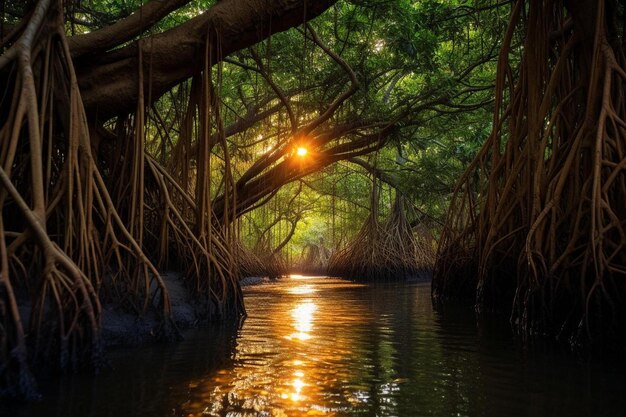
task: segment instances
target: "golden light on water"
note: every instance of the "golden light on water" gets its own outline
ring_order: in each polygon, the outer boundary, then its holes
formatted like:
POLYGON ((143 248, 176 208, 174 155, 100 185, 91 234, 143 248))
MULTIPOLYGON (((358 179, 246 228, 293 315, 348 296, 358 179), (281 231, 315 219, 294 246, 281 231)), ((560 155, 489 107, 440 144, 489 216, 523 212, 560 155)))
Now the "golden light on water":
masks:
POLYGON ((257 290, 268 296, 268 303, 250 304, 247 320, 242 328, 239 342, 235 349, 235 365, 214 371, 206 381, 189 386, 196 398, 185 406, 185 412, 194 417, 207 416, 220 417, 224 416, 243 417, 254 415, 265 415, 269 417, 325 415, 331 417, 342 415, 341 408, 354 406, 349 401, 352 395, 346 398, 342 405, 334 404, 329 399, 327 392, 333 392, 333 398, 346 395, 339 384, 350 376, 341 366, 353 353, 351 331, 357 328, 356 323, 368 318, 354 315, 351 304, 337 304, 334 298, 325 295, 329 289, 333 291, 339 288, 353 288, 361 285, 302 275, 292 275, 279 285, 262 287, 257 290))
POLYGON ((293 389, 294 387, 294 391, 291 395, 291 399, 294 401, 298 401, 302 399, 302 397, 301 393, 302 389, 305 385, 303 381, 299 378, 296 378, 292 383, 293 389))
POLYGON ((314 293, 316 290, 312 285, 304 284, 305 285, 301 285, 288 289, 288 293, 295 295, 305 295, 314 293))
POLYGON ((293 274, 289 275, 289 278, 299 280, 304 280, 308 278, 310 278, 309 277, 305 275, 296 274, 293 274))
POLYGON ((297 339, 303 341, 311 339, 311 333, 313 326, 313 315, 318 307, 311 300, 305 300, 303 303, 297 304, 291 312, 291 315, 293 319, 293 326, 297 332, 288 336, 289 339, 297 339))

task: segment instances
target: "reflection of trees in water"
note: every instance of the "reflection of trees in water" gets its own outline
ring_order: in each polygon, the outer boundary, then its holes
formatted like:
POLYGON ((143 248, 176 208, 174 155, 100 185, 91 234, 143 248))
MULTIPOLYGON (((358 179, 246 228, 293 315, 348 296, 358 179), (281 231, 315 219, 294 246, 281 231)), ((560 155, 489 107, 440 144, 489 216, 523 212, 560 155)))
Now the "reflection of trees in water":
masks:
POLYGON ((223 327, 200 331, 179 344, 141 349, 112 361, 115 369, 98 377, 71 377, 55 388, 48 388, 59 403, 42 402, 5 415, 83 416, 88 415, 178 416, 199 415, 206 411, 208 415, 259 416, 263 410, 269 415, 302 415, 309 411, 321 411, 328 415, 427 416, 468 415, 612 415, 623 395, 618 392, 623 375, 586 364, 578 364, 569 357, 536 346, 523 351, 511 340, 509 327, 477 321, 472 309, 446 304, 433 313, 429 286, 385 285, 365 286, 334 280, 302 278, 252 289, 247 303, 249 315, 243 328, 223 327))
POLYGON ((370 335, 366 343, 370 345, 368 349, 368 359, 372 364, 372 374, 367 380, 368 385, 369 401, 362 406, 362 411, 370 415, 405 415, 424 411, 415 406, 420 403, 420 398, 430 398, 429 389, 423 389, 432 385, 430 381, 423 381, 422 374, 416 371, 415 365, 422 366, 435 361, 440 350, 436 339, 427 336, 428 330, 421 328, 423 323, 415 323, 420 319, 427 322, 432 314, 430 303, 430 297, 426 286, 413 287, 409 289, 405 286, 386 285, 377 287, 367 292, 369 298, 367 308, 371 308, 376 321, 370 328, 370 335), (420 339, 428 337, 427 344, 420 339))
POLYGON ((460 412, 465 415, 522 416, 562 415, 569 416, 616 416, 624 412, 623 391, 624 363, 620 360, 605 364, 578 357, 565 347, 548 340, 535 340, 531 345, 513 337, 507 315, 498 317, 478 315, 469 307, 452 302, 438 306, 435 316, 438 336, 442 342, 443 361, 439 368, 448 369, 462 397, 450 398, 450 402, 465 406, 460 412), (464 345, 459 347, 457 341, 462 338, 464 345))
POLYGON ((370 415, 465 415, 473 413, 469 399, 475 386, 473 377, 478 375, 478 361, 462 352, 472 348, 467 343, 473 340, 471 334, 475 332, 475 320, 471 311, 464 310, 458 318, 462 318, 464 323, 449 323, 437 313, 432 311, 429 286, 416 286, 409 289, 405 286, 384 286, 369 291, 369 306, 377 319, 375 325, 371 325, 369 359, 372 363, 372 374, 368 381, 369 402, 362 407, 362 411, 370 415), (452 324, 452 331, 461 331, 464 337, 457 339, 439 326, 452 324))
POLYGON ((189 335, 189 339, 176 343, 134 349, 130 351, 114 351, 111 355, 111 367, 103 371, 96 377, 88 374, 70 375, 61 380, 55 379, 53 384, 43 380, 42 389, 44 397, 42 401, 21 406, 6 413, 0 406, 0 415, 10 415, 15 417, 41 415, 64 417, 105 416, 161 416, 180 415, 180 408, 177 404, 184 402, 188 397, 189 386, 199 379, 203 378, 219 369, 228 369, 233 367, 232 353, 235 347, 238 324, 228 324, 224 323, 197 330, 189 335))

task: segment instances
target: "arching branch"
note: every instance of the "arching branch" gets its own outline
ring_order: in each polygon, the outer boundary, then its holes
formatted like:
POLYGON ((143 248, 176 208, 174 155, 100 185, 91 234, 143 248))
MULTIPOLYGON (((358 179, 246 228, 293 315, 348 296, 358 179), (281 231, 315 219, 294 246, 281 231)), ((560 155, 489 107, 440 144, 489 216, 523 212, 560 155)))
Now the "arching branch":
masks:
MULTIPOLYGON (((201 15, 177 27, 151 37, 144 43, 142 54, 146 72, 150 71, 150 83, 146 79, 145 87, 150 89, 145 95, 154 101, 175 85, 202 71, 204 44, 209 33, 211 41, 209 53, 214 57, 213 64, 232 53, 243 49, 259 42, 272 34, 283 31, 302 23, 305 15, 310 19, 316 17, 333 4, 336 0, 305 1, 301 0, 221 0, 201 15)), ((77 62, 80 88, 88 115, 101 121, 107 120, 115 115, 132 112, 135 107, 138 88, 138 78, 132 75, 137 74, 139 41, 87 61, 77 62), (103 81, 107 83, 107 88, 102 88, 103 81)))
POLYGON ((111 25, 89 33, 74 36, 68 39, 72 56, 75 59, 87 54, 93 55, 100 53, 129 41, 138 36, 146 30, 153 26, 170 13, 188 3, 192 0, 152 0, 142 6, 129 16, 111 25))

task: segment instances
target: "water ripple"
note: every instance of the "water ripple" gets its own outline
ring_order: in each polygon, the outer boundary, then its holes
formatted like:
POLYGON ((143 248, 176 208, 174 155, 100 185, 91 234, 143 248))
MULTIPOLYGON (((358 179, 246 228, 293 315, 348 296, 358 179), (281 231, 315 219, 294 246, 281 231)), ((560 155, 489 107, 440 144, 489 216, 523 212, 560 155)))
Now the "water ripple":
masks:
POLYGON ((516 344, 507 326, 480 329, 471 310, 449 306, 439 312, 432 310, 429 285, 380 285, 368 286, 331 278, 297 277, 246 289, 247 317, 241 328, 224 326, 190 332, 184 342, 173 345, 155 346, 114 355, 113 369, 96 378, 83 375, 68 377, 45 386, 46 396, 41 403, 18 407, 5 415, 18 416, 227 416, 231 417, 294 416, 487 416, 624 415, 626 408, 623 394, 624 368, 577 362, 574 358, 547 352, 530 353, 516 344))

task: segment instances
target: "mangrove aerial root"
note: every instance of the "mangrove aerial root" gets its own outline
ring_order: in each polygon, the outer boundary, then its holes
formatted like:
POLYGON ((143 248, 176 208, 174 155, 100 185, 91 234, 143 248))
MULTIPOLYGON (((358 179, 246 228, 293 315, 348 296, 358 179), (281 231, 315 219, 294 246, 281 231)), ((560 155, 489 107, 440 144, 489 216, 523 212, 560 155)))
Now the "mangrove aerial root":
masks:
POLYGON ((431 240, 428 236, 415 233, 412 229, 406 215, 405 198, 398 194, 395 199, 390 215, 383 223, 378 220, 377 188, 374 184, 373 201, 373 208, 356 238, 344 248, 333 253, 329 261, 328 273, 331 275, 361 280, 398 280, 415 278, 430 273, 434 260, 434 253, 431 240))
MULTIPOLYGON (((151 313, 161 320, 160 333, 165 338, 177 337, 170 315, 171 309, 168 291, 157 267, 177 266, 185 271, 185 282, 208 304, 209 314, 242 313, 243 307, 232 243, 236 239, 232 219, 225 214, 221 219, 212 212, 208 195, 181 186, 164 167, 155 161, 146 150, 147 104, 141 87, 137 93, 137 109, 132 114, 118 116, 114 133, 89 120, 85 112, 63 23, 63 1, 39 0, 18 33, 5 45, 0 60, 0 88, 3 92, 0 104, 0 347, 0 394, 34 398, 37 392, 29 367, 36 362, 51 368, 72 369, 85 365, 96 366, 101 362, 101 302, 114 302, 141 317, 151 313)), ((210 118, 211 101, 196 102, 206 132, 209 122, 221 123, 217 112, 210 118)), ((230 168, 226 166, 227 182, 224 200, 234 202, 236 198, 230 168)), ((139 85, 150 84, 142 64, 143 43, 139 43, 139 85)), ((206 98, 209 89, 210 60, 207 56, 204 81, 198 85, 206 98)), ((209 135, 194 133, 195 141, 207 143, 209 135)), ((208 169, 197 182, 207 185, 208 169)))
POLYGON ((459 297, 472 299, 478 309, 511 311, 511 324, 523 335, 548 334, 576 343, 625 340, 626 311, 626 68, 624 29, 624 5, 614 1, 560 1, 518 0, 515 5, 499 59, 492 133, 458 184, 440 243, 434 277, 433 294, 436 299, 459 297), (517 69, 513 68, 515 51, 523 51, 517 69), (517 35, 524 39, 522 49, 516 43, 517 35))

